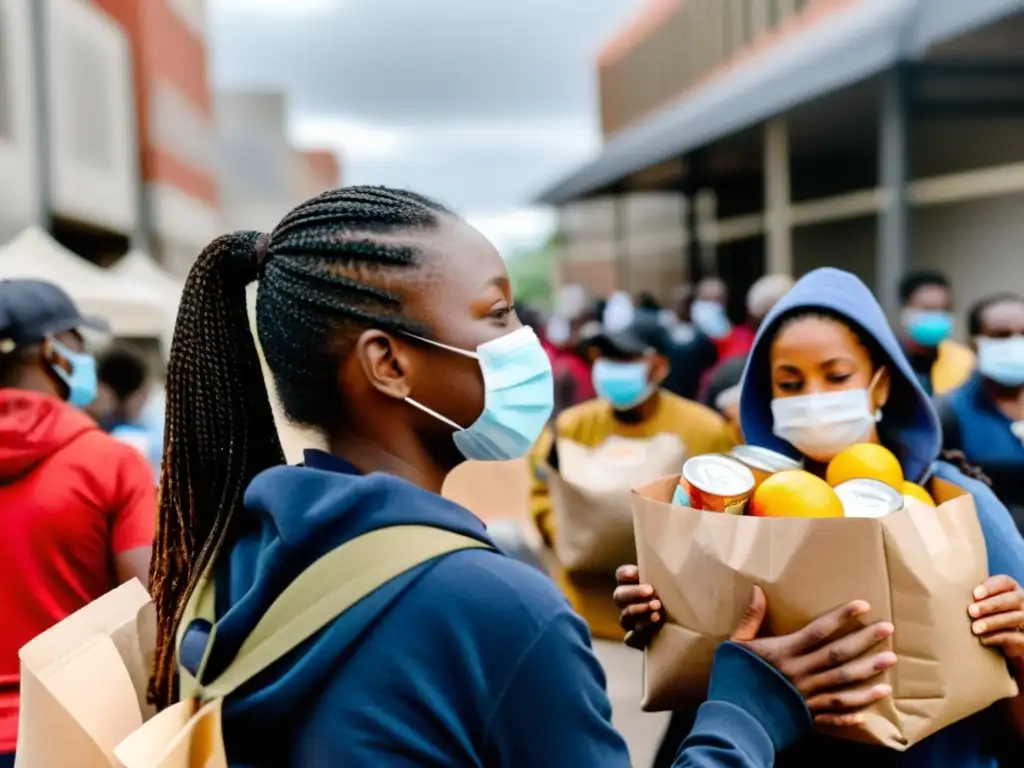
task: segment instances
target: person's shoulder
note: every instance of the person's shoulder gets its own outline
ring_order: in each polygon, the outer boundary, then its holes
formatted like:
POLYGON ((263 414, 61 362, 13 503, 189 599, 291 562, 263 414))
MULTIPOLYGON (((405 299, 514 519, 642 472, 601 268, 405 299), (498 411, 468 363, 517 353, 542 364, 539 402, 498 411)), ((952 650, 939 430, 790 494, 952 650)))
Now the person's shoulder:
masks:
POLYGON ((113 436, 97 428, 85 432, 65 449, 74 457, 77 463, 101 470, 130 470, 140 466, 149 471, 145 456, 135 440, 125 439, 125 435, 113 436))
POLYGON ((974 351, 966 345, 951 339, 946 339, 940 343, 939 352, 942 356, 946 357, 952 362, 961 363, 973 368, 976 358, 974 351))
POLYGON ((598 420, 608 420, 611 416, 611 408, 606 402, 599 398, 595 398, 572 406, 561 412, 556 420, 556 430, 558 437, 573 438, 575 433, 585 424, 598 420))
POLYGON ((690 429, 715 430, 724 430, 726 425, 725 419, 713 409, 696 401, 681 397, 668 391, 662 390, 661 395, 664 399, 663 406, 667 411, 673 413, 675 417, 686 422, 690 429))
POLYGON ((528 638, 541 631, 558 617, 572 614, 571 608, 552 580, 535 567, 499 553, 483 549, 470 549, 447 556, 425 575, 423 586, 440 601, 449 602, 454 613, 461 614, 460 622, 487 627, 491 633, 497 631, 510 638, 516 633, 528 638))
POLYGON ((957 487, 973 496, 979 517, 997 512, 1001 513, 1006 511, 1005 505, 1001 502, 987 483, 967 475, 959 468, 948 462, 939 460, 933 464, 933 476, 937 479, 957 487))

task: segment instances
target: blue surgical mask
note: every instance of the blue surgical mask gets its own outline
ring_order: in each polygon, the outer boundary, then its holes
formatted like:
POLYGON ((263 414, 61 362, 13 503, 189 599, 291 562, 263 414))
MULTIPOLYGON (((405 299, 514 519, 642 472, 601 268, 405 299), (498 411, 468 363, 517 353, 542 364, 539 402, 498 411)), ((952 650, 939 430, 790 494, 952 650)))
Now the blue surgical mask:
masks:
POLYGON ((909 309, 904 312, 903 321, 906 331, 911 340, 922 347, 933 348, 946 339, 952 334, 954 323, 951 313, 943 311, 909 309))
POLYGON ((699 300, 694 302, 691 308, 691 319, 693 323, 700 331, 713 340, 723 339, 731 332, 732 326, 722 305, 713 301, 699 300))
POLYGON ((1024 386, 1024 336, 1015 336, 1007 338, 980 338, 977 343, 978 353, 978 369, 982 376, 1001 385, 1008 387, 1024 386))
POLYGON ((533 330, 525 326, 506 335, 480 345, 474 353, 419 337, 412 338, 451 352, 478 360, 484 380, 485 402, 483 412, 470 426, 464 427, 409 397, 405 401, 456 429, 453 437, 455 444, 466 459, 481 461, 500 461, 524 457, 544 430, 553 411, 554 399, 553 374, 548 356, 533 330))
POLYGON ((649 382, 650 367, 647 361, 629 362, 618 362, 603 358, 596 361, 592 369, 592 381, 597 395, 611 405, 614 410, 625 411, 636 407, 649 398, 655 389, 649 382))
POLYGON ((74 352, 55 338, 51 338, 51 343, 54 350, 67 361, 71 368, 71 373, 67 372, 59 365, 51 364, 52 369, 69 389, 67 401, 70 405, 80 408, 85 408, 93 402, 97 395, 98 385, 97 368, 95 358, 87 353, 74 352))

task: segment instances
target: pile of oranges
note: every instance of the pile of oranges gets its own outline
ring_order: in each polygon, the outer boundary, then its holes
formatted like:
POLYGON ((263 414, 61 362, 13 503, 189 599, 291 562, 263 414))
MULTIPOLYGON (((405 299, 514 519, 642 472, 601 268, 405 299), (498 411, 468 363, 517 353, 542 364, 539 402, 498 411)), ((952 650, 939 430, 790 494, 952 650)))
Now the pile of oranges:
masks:
POLYGON ((843 503, 833 488, 851 480, 870 479, 883 483, 903 496, 934 507, 935 503, 926 489, 905 479, 899 460, 892 452, 880 445, 864 443, 854 445, 834 457, 827 467, 826 478, 822 479, 804 470, 787 470, 773 474, 758 486, 749 502, 747 514, 763 517, 790 517, 825 518, 846 516, 843 503))

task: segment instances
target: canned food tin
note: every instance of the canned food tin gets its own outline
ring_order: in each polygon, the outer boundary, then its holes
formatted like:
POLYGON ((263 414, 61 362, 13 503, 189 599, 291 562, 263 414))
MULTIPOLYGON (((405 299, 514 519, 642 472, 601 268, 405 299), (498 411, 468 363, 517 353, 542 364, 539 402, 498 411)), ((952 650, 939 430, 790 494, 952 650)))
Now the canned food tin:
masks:
POLYGON ((743 464, 750 469, 755 478, 755 484, 759 486, 768 477, 780 471, 795 470, 802 468, 801 462, 769 449, 748 445, 738 445, 731 450, 729 456, 743 464))
POLYGON ((684 463, 682 480, 693 508, 702 510, 732 514, 742 514, 746 504, 755 486, 755 479, 750 469, 740 462, 728 456, 720 454, 708 454, 690 458, 684 463))
POLYGON ((903 496, 891 487, 877 480, 864 478, 847 481, 835 487, 835 491, 843 506, 846 517, 855 518, 881 518, 903 509, 904 503, 903 496))

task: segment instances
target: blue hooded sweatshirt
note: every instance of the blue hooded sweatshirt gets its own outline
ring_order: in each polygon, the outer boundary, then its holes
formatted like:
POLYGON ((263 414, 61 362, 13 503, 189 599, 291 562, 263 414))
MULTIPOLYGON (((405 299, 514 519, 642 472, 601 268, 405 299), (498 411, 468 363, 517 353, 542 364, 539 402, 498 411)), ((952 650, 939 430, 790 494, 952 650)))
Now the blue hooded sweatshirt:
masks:
MULTIPOLYGON (((591 650, 589 630, 543 573, 493 550, 459 551, 424 564, 376 591, 226 699, 223 732, 231 766, 360 766, 417 768, 470 766, 627 768, 630 764, 625 742, 613 728, 603 672, 591 650)), ((364 532, 404 524, 429 524, 491 543, 483 524, 467 510, 400 479, 383 474, 359 475, 353 466, 329 455, 310 451, 303 467, 276 467, 259 475, 246 491, 242 530, 215 568, 217 631, 207 664, 208 680, 223 669, 276 596, 319 556, 364 532)), ((782 676, 743 647, 726 642, 716 657, 709 699, 677 761, 677 768, 770 768, 777 750, 793 743, 811 724, 801 697, 782 676)), ((197 620, 186 630, 180 662, 194 670, 209 638, 209 625, 197 620)))
MULTIPOLYGON (((921 482, 934 475, 972 493, 986 543, 990 574, 1006 574, 1024 584, 1024 542, 1004 505, 996 498, 989 487, 963 475, 957 468, 938 460, 941 444, 941 433, 937 415, 908 362, 877 301, 866 286, 854 275, 832 268, 821 268, 805 275, 765 318, 751 351, 741 386, 741 428, 747 442, 795 457, 800 455, 790 444, 773 435, 769 347, 777 329, 787 318, 817 310, 844 319, 862 336, 873 340, 884 356, 892 378, 890 398, 878 430, 885 445, 899 457, 907 479, 921 482)), ((999 765, 996 753, 1005 728, 998 723, 998 713, 987 711, 952 725, 903 753, 812 735, 780 758, 778 766, 802 765, 861 764, 879 768, 894 766, 904 768, 993 768, 999 765)), ((964 622, 969 619, 964 605, 964 622)))

